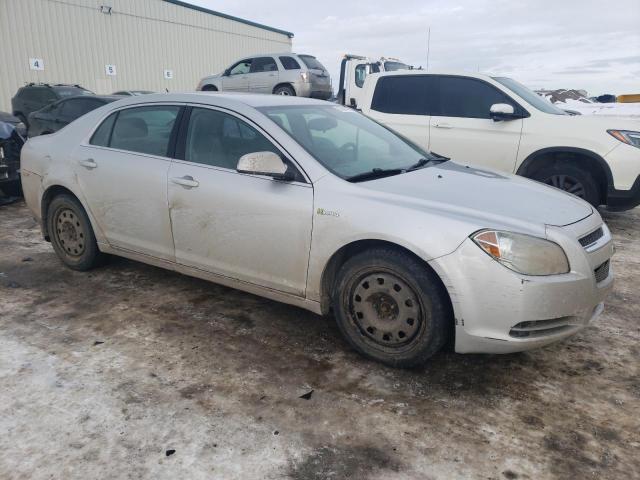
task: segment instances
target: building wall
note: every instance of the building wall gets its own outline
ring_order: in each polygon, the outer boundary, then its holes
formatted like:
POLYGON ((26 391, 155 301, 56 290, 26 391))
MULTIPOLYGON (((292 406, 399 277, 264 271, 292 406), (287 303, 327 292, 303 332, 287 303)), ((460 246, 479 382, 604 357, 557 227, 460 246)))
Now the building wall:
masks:
POLYGON ((203 76, 221 71, 239 57, 258 53, 291 51, 291 39, 288 35, 177 5, 161 0, 0 0, 0 111, 11 111, 10 100, 18 88, 28 82, 77 83, 99 94, 106 94, 125 89, 143 89, 157 91, 192 91, 203 76), (29 58, 41 58, 44 62, 44 71, 30 69, 29 58), (105 65, 116 65, 116 76, 106 75, 105 65), (111 15, 100 12, 100 5, 112 6, 111 15), (173 79, 164 79, 164 70, 173 70, 173 79))

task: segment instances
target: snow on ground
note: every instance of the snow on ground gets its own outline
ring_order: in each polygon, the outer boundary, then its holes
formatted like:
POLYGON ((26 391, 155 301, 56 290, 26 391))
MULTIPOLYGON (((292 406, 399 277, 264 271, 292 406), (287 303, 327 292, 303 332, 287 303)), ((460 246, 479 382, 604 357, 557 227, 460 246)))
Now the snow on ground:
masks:
MULTIPOLYGON (((576 99, 570 98, 566 98, 562 101, 557 101, 553 104, 564 110, 569 110, 576 111, 583 115, 596 115, 621 116, 640 117, 640 103, 597 103, 585 98, 576 99)), ((550 95, 544 95, 545 98, 550 101, 550 95)))

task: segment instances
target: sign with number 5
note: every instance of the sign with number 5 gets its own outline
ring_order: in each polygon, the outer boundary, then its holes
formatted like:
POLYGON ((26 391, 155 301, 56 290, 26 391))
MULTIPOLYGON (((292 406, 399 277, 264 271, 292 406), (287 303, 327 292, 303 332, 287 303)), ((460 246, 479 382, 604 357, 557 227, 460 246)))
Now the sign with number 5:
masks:
POLYGON ((116 67, 117 66, 108 64, 106 65, 105 66, 105 72, 107 76, 116 76, 116 67))

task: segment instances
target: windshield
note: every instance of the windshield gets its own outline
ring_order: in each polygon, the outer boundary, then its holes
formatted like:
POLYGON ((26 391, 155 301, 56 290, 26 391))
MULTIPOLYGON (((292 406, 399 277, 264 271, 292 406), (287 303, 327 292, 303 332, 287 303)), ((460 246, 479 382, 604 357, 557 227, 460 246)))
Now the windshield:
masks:
POLYGON ((308 55, 298 55, 298 56, 309 69, 326 70, 326 69, 315 57, 308 55))
POLYGON ((344 179, 376 170, 406 169, 417 164, 421 159, 436 160, 436 158, 397 134, 350 108, 339 106, 310 105, 312 106, 274 106, 257 108, 292 137, 327 169, 344 179))
POLYGON ((386 61, 384 64, 385 67, 385 71, 389 72, 390 71, 404 70, 408 70, 409 66, 403 63, 394 61, 386 61))
POLYGON ((88 90, 76 87, 69 86, 71 87, 55 87, 55 91, 63 98, 68 97, 82 95, 93 95, 93 93, 88 90))
POLYGON ((504 77, 491 77, 495 80, 512 91, 526 101, 535 108, 545 113, 560 115, 566 115, 566 113, 525 86, 510 78, 504 77))

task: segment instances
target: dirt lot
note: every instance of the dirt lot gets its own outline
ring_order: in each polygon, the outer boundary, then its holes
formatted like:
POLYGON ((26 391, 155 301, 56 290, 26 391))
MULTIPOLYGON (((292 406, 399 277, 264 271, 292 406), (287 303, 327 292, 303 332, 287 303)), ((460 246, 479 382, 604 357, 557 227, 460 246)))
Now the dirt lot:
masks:
POLYGON ((640 210, 605 216, 614 233, 617 250, 614 263, 617 282, 604 314, 593 326, 564 343, 533 352, 503 356, 441 354, 421 370, 398 371, 362 359, 342 341, 332 319, 138 263, 120 259, 87 274, 64 269, 22 203, 0 207, 0 478, 49 479, 93 478, 340 479, 443 479, 640 478, 640 210), (300 396, 314 390, 309 399, 300 396))

